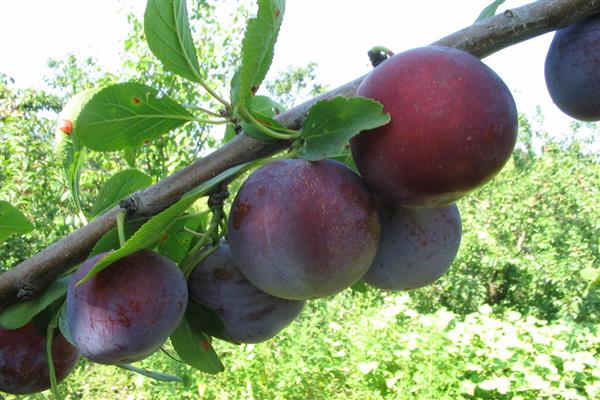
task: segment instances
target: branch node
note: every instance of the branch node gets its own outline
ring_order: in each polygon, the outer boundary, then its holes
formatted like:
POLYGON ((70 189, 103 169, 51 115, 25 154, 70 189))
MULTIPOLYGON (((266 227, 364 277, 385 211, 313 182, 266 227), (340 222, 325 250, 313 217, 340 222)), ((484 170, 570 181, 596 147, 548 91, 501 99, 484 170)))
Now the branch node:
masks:
POLYGON ((124 210, 125 210, 128 216, 130 216, 135 215, 138 209, 137 204, 134 198, 133 197, 129 197, 125 199, 124 199, 119 202, 119 207, 124 210))

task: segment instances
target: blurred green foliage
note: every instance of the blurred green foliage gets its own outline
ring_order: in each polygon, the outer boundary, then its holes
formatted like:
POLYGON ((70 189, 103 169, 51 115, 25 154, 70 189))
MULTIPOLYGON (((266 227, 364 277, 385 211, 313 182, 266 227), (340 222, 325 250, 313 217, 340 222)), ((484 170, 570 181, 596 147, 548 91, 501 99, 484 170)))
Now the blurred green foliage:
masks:
MULTIPOLYGON (((201 375, 161 352, 138 364, 143 367, 180 375, 185 383, 168 385, 110 367, 82 362, 61 388, 69 399, 122 398, 126 399, 191 398, 228 399, 455 399, 460 398, 535 399, 544 398, 587 399, 600 397, 600 289, 592 284, 600 272, 600 161, 597 150, 600 133, 596 125, 576 123, 561 139, 548 137, 538 116, 520 118, 519 141, 512 158, 502 172, 487 185, 458 203, 464 223, 461 249, 449 273, 433 285, 405 294, 389 294, 370 289, 363 293, 347 291, 331 299, 310 302, 298 321, 273 340, 263 344, 239 346, 215 342, 227 370, 219 376, 201 375), (587 139, 580 136, 584 129, 593 133, 587 139)), ((145 45, 141 21, 130 15, 131 33, 124 43, 123 65, 118 75, 101 70, 92 59, 81 60, 74 56, 48 62, 54 73, 47 79, 48 89, 16 89, 9 78, 0 74, 0 197, 18 207, 36 226, 31 234, 13 237, 0 245, 0 270, 9 268, 80 226, 54 150, 54 127, 56 115, 68 97, 87 88, 132 80, 154 86, 188 107, 219 107, 193 85, 166 72, 145 45)), ((206 82, 222 91, 236 60, 247 8, 242 6, 226 26, 216 23, 217 2, 195 1, 190 16, 206 82)), ((145 145, 137 156, 137 167, 156 181, 193 161, 221 143, 222 127, 215 131, 200 125, 189 125, 145 145)), ((316 64, 292 67, 263 85, 279 102, 288 106, 324 90, 317 82, 316 64)), ((84 210, 88 212, 101 184, 119 170, 128 168, 121 154, 90 154, 81 181, 84 210)), ((41 399, 52 397, 48 392, 20 398, 41 399)), ((229 187, 234 193, 239 181, 229 187)))

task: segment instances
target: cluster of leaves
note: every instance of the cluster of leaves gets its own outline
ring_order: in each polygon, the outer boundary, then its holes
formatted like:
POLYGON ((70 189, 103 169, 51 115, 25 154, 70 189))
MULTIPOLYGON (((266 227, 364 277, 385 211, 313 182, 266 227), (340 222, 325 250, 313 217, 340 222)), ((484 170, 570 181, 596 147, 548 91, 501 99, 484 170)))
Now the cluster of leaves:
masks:
MULTIPOLYGON (((465 317, 441 308, 434 313, 420 313, 407 294, 382 295, 378 290, 369 290, 363 294, 346 291, 333 298, 310 302, 297 321, 268 343, 237 346, 222 342, 216 346, 228 368, 222 374, 215 376, 197 374, 193 369, 161 353, 139 363, 140 367, 155 370, 170 370, 184 379, 181 384, 158 383, 150 379, 132 374, 117 374, 108 366, 94 365, 82 360, 79 366, 64 383, 64 393, 72 398, 120 398, 143 399, 164 398, 283 399, 300 398, 323 399, 449 399, 466 398, 519 399, 561 398, 578 400, 597 398, 600 394, 600 334, 597 327, 561 320, 550 323, 515 312, 494 315, 488 305, 465 317)), ((25 399, 47 398, 40 394, 25 399)))

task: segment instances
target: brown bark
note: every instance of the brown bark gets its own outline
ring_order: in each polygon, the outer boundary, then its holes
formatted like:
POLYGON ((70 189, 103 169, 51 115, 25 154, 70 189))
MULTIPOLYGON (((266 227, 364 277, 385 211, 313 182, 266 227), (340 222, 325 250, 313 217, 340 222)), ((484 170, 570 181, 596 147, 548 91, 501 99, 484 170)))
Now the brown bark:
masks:
MULTIPOLYGON (((435 44, 458 48, 469 52, 479 57, 484 57, 509 46, 557 29, 600 11, 600 0, 540 0, 531 4, 507 11, 465 28, 435 42, 435 44)), ((73 265, 84 259, 97 240, 115 225, 115 214, 122 209, 118 205, 83 227, 65 237, 33 256, 0 275, 0 307, 16 300, 26 300, 37 294, 57 277, 73 265)), ((233 140, 204 158, 177 172, 145 190, 132 195, 128 204, 134 215, 154 215, 174 202, 185 192, 232 166, 280 151, 285 148, 286 143, 264 144, 241 133, 233 140)), ((299 128, 308 109, 317 101, 338 96, 352 96, 361 81, 361 77, 340 87, 308 101, 279 116, 279 121, 289 128, 299 128)))

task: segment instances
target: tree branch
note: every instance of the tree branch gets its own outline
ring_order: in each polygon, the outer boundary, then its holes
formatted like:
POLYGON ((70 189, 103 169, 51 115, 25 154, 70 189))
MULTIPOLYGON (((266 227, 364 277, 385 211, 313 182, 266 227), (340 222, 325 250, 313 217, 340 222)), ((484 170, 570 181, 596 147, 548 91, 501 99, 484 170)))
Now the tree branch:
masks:
MULTIPOLYGON (((225 145, 204 158, 175 173, 152 186, 134 194, 128 199, 83 227, 56 242, 35 255, 0 275, 0 307, 16 300, 26 300, 39 293, 61 274, 85 258, 98 239, 115 225, 116 214, 125 209, 130 217, 156 214, 167 207, 189 190, 232 166, 278 152, 287 146, 288 142, 264 143, 253 139, 242 133, 225 145)), ((592 14, 600 13, 600 0, 572 0, 566 1, 540 0, 531 4, 505 12, 474 24, 437 41, 433 44, 459 48, 482 58, 509 46, 563 27, 592 14)), ((340 87, 308 101, 282 114, 277 119, 285 126, 292 129, 299 128, 309 108, 318 101, 338 96, 352 96, 364 77, 360 77, 340 87)))

